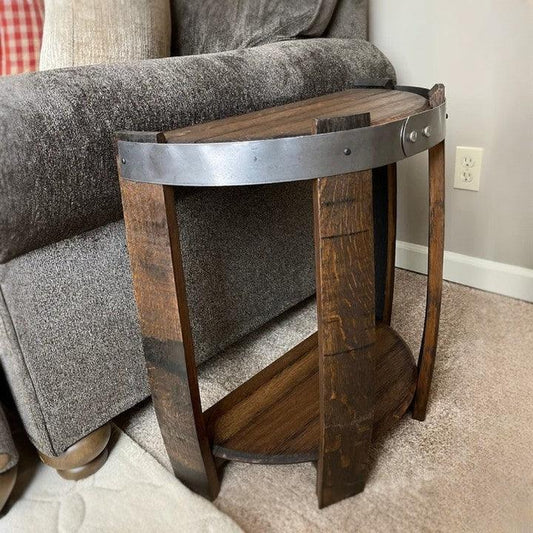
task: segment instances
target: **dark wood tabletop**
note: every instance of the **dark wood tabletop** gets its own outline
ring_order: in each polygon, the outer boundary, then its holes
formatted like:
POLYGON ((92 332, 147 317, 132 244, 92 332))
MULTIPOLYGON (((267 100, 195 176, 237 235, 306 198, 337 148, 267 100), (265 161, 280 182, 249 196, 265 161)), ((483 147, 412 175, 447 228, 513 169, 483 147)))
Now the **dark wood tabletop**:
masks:
POLYGON ((315 119, 370 113, 372 126, 398 120, 429 109, 428 100, 422 96, 410 92, 382 89, 352 89, 340 92, 254 112, 165 132, 162 133, 167 143, 194 142, 238 141, 312 134, 315 119))

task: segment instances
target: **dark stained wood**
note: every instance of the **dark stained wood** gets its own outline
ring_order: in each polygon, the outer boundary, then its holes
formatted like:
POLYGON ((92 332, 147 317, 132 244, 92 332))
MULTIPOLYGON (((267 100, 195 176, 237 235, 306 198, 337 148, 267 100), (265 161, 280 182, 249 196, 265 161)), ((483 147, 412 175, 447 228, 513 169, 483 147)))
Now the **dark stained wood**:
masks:
POLYGON ((385 289, 383 313, 383 321, 390 326, 391 320, 394 290, 395 272, 396 231, 397 213, 397 165, 394 163, 387 166, 387 258, 385 280, 385 289))
MULTIPOLYGON (((208 430, 213 443, 213 454, 224 459, 256 463, 279 464, 318 460, 319 426, 318 334, 314 334, 232 392, 205 412, 208 430)), ((373 438, 381 436, 401 418, 412 402, 416 384, 416 365, 413 355, 401 337, 386 325, 378 324, 376 331, 376 345, 374 351, 376 370, 375 382, 376 398, 373 438)))
POLYGON ((315 460, 318 441, 318 432, 311 434, 311 440, 306 440, 305 425, 314 421, 318 422, 318 395, 317 336, 314 334, 257 374, 205 412, 205 416, 213 443, 215 455, 232 459, 254 462, 286 463, 315 460), (303 435, 302 440, 297 436, 300 431, 303 435))
POLYGON ((213 500, 219 492, 219 480, 207 435, 201 407, 186 296, 173 191, 172 187, 131 182, 120 177, 120 183, 135 297, 140 321, 145 356, 153 402, 165 445, 176 476, 194 491, 213 500))
MULTIPOLYGON (((376 340, 375 325, 375 306, 372 197, 372 172, 368 171, 315 179, 313 196, 315 225, 319 368, 319 453, 317 469, 317 491, 320 509, 362 491, 368 474, 368 454, 373 430, 375 375, 374 344, 376 340)), ((369 113, 338 119, 317 119, 316 133, 351 129, 370 125, 369 113)))
POLYGON ((373 440, 380 438, 399 421, 411 405, 415 393, 417 376, 415 359, 410 349, 400 335, 387 325, 379 323, 376 329, 375 362, 375 395, 374 426, 372 436, 373 440))
POLYGON ((435 84, 430 90, 428 96, 429 104, 432 109, 439 106, 445 102, 445 86, 442 84, 435 84))
MULTIPOLYGON (((317 490, 320 508, 362 491, 368 474, 368 451, 371 440, 384 432, 413 405, 415 418, 425 412, 436 347, 442 280, 444 145, 430 150, 430 245, 427 313, 418 373, 411 353, 401 338, 386 323, 375 325, 375 305, 371 170, 314 180, 314 197, 318 316, 318 332, 202 414, 185 291, 173 191, 170 187, 129 182, 120 179, 134 285, 153 400, 166 447, 176 475, 195 491, 213 500, 219 489, 217 469, 227 460, 273 463, 318 460, 317 490)), ((122 133, 119 138, 153 142, 213 142, 312 134, 380 124, 415 114, 443 102, 445 90, 438 85, 430 91, 429 100, 415 94, 378 88, 356 89, 168 132, 140 134, 122 133)), ((390 324, 394 278, 394 251, 396 224, 396 166, 391 164, 388 171, 388 257, 384 320, 390 324)))
POLYGON ((368 111, 364 113, 362 113, 346 116, 333 116, 328 118, 322 119, 321 118, 315 119, 315 133, 327 133, 359 128, 369 126, 371 122, 371 115, 368 111))
POLYGON ((167 142, 204 142, 238 140, 246 140, 296 135, 311 134, 314 129, 315 118, 342 116, 370 113, 372 117, 372 125, 386 123, 428 109, 428 101, 421 96, 411 93, 381 89, 354 89, 246 114, 200 124, 163 133, 167 142))
POLYGON ((429 150, 429 238, 427 292, 426 310, 423 337, 418 364, 418 382, 413 407, 413 417, 418 420, 425 420, 436 354, 438 336, 442 290, 444 243, 444 206, 445 184, 445 143, 444 141, 429 150))

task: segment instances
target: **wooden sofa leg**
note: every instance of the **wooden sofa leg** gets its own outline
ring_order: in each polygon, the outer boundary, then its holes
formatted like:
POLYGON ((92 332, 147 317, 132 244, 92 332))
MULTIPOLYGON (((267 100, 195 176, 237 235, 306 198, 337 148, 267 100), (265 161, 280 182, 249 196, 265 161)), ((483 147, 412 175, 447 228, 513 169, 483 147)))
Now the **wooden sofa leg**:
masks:
MULTIPOLYGON (((10 469, 0 474, 0 513, 5 505, 14 487, 17 476, 17 466, 15 466, 10 469)), ((0 464, 2 461, 1 456, 4 454, 0 454, 0 464)))
POLYGON ((56 469, 59 475, 65 479, 72 480, 78 480, 83 479, 93 474, 101 468, 107 459, 108 455, 107 445, 109 441, 111 433, 111 425, 108 423, 88 435, 68 448, 63 454, 57 457, 49 456, 39 452, 39 455, 43 463, 56 469))

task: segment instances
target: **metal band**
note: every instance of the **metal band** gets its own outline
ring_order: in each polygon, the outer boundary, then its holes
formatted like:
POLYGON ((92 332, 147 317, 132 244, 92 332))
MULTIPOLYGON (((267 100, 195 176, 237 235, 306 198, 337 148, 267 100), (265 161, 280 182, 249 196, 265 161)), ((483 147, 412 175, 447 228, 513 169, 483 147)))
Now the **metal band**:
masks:
MULTIPOLYGON (((126 179, 139 182, 179 186, 220 186, 253 185, 305 180, 375 168, 389 164, 429 149, 445 139, 446 103, 437 107, 403 119, 381 125, 330 133, 260 140, 211 143, 146 143, 118 140, 120 173, 126 179)), ((405 87, 407 91, 427 94, 427 89, 405 87)))
POLYGON ((397 90, 405 92, 410 92, 416 94, 423 97, 427 99, 429 98, 429 89, 420 87, 410 86, 395 86, 395 90, 397 90))

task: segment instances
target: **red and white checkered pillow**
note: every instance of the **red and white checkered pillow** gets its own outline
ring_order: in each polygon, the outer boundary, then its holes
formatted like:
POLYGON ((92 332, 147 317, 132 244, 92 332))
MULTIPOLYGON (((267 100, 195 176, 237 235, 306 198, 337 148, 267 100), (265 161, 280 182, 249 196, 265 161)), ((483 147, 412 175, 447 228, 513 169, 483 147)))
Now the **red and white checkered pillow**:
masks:
POLYGON ((43 0, 0 0, 0 75, 13 74, 38 70, 43 25, 44 11, 43 0))

